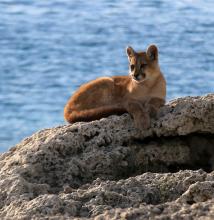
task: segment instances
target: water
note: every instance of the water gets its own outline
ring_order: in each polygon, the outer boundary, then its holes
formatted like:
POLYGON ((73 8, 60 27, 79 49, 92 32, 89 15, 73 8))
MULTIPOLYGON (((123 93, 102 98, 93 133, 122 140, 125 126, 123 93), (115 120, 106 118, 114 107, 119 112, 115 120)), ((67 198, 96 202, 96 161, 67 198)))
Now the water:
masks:
POLYGON ((125 47, 130 44, 137 50, 144 50, 149 43, 156 43, 160 51, 160 64, 168 83, 168 100, 177 97, 189 95, 201 95, 214 92, 214 5, 213 0, 183 0, 179 1, 159 0, 125 0, 121 1, 105 0, 88 1, 48 0, 41 1, 35 0, 1 0, 0 5, 0 130, 0 151, 4 151, 25 137, 40 129, 54 126, 65 123, 63 119, 63 108, 70 95, 83 83, 101 76, 122 75, 127 74, 127 59, 125 53, 125 47))

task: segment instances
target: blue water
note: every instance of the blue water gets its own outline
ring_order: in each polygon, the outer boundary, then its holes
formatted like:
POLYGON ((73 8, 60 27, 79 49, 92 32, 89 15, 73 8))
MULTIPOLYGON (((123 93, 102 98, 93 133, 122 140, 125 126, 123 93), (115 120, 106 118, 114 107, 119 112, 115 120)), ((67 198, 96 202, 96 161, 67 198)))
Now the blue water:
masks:
POLYGON ((162 0, 125 0, 121 1, 107 0, 95 0, 91 1, 75 0, 0 0, 0 7, 0 141, 0 151, 5 151, 25 137, 40 129, 54 126, 65 123, 63 119, 63 108, 70 95, 83 83, 100 76, 123 75, 128 73, 127 59, 125 53, 125 47, 130 44, 137 50, 144 50, 149 43, 157 43, 160 53, 160 64, 168 83, 168 100, 177 97, 191 95, 201 95, 214 92, 214 0, 182 0, 178 1, 162 0))

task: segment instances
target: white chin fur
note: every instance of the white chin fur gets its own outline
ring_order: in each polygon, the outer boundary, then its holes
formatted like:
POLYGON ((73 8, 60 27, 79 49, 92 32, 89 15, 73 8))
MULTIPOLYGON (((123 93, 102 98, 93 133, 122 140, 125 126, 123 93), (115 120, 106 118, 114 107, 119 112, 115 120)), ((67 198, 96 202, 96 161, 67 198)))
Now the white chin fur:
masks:
POLYGON ((132 78, 133 81, 137 83, 141 83, 147 80, 146 79, 146 78, 139 80, 135 80, 137 79, 132 78))

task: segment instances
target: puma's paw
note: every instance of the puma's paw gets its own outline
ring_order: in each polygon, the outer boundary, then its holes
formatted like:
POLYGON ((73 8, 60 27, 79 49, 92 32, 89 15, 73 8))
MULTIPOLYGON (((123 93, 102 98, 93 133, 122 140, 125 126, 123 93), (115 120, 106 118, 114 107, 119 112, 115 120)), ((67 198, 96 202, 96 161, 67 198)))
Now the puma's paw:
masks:
POLYGON ((153 106, 151 106, 150 111, 150 117, 156 119, 157 117, 157 112, 158 112, 156 108, 153 106))
POLYGON ((134 120, 134 124, 137 129, 141 130, 145 130, 149 128, 150 126, 150 118, 148 116, 142 115, 140 116, 142 117, 135 117, 134 120))

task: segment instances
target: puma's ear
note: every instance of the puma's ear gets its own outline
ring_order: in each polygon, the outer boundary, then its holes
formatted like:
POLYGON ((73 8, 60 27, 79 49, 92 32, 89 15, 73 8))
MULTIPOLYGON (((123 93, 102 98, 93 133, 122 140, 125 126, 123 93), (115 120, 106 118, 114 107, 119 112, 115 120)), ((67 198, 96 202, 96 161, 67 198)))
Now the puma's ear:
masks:
POLYGON ((129 57, 133 57, 135 54, 135 53, 134 49, 130 46, 129 45, 126 49, 127 56, 129 57))
POLYGON ((156 45, 152 44, 153 45, 149 45, 147 49, 146 53, 149 59, 149 60, 154 61, 154 60, 158 60, 158 49, 156 45))

